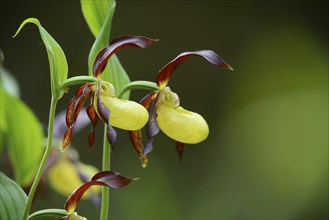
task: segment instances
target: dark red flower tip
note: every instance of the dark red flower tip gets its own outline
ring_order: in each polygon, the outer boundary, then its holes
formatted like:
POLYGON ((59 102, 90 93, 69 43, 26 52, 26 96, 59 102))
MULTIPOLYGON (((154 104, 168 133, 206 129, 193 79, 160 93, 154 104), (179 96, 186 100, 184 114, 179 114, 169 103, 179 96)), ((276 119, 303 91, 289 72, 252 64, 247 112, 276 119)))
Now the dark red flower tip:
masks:
POLYGON ((179 162, 181 162, 184 150, 184 143, 178 142, 177 140, 176 144, 176 148, 178 153, 179 158, 179 162))
POLYGON ((93 105, 94 104, 92 104, 88 106, 86 110, 88 116, 92 124, 92 127, 88 137, 89 147, 91 149, 93 148, 95 136, 95 128, 97 124, 98 118, 97 114, 93 105))
POLYGON ((180 54, 174 59, 164 66, 159 72, 157 76, 156 83, 157 81, 158 86, 160 86, 160 84, 164 87, 166 86, 171 76, 176 68, 188 58, 192 56, 199 56, 205 59, 210 63, 214 65, 225 69, 232 70, 233 70, 233 68, 214 52, 210 50, 202 50, 198 51, 186 52, 180 54))
POLYGON ((151 39, 146 37, 138 36, 122 36, 111 41, 109 45, 102 50, 97 56, 94 63, 93 68, 93 73, 96 77, 100 75, 103 71, 104 70, 109 59, 114 53, 120 49, 125 47, 138 48, 145 48, 154 43, 158 41, 158 39, 151 39))

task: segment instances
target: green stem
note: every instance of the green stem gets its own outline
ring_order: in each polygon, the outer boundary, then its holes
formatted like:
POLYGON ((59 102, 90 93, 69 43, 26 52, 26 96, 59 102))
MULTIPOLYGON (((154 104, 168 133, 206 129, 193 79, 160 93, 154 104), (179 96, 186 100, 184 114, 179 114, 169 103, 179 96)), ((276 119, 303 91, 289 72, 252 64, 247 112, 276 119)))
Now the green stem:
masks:
POLYGON ((72 77, 64 81, 61 85, 60 90, 62 90, 67 87, 71 86, 78 85, 90 82, 97 82, 98 79, 92 76, 74 76, 76 77, 72 77))
MULTIPOLYGON (((110 145, 107 139, 107 125, 105 124, 104 128, 103 147, 103 152, 102 169, 103 171, 108 170, 110 170, 110 145)), ((109 205, 109 201, 110 191, 109 187, 102 187, 102 195, 101 210, 100 219, 105 220, 108 218, 109 205)))
POLYGON ((38 185, 42 176, 44 169, 45 166, 52 148, 53 128, 54 123, 55 113, 57 103, 57 99, 56 97, 52 97, 51 102, 49 115, 48 132, 48 139, 46 149, 43 156, 37 172, 36 176, 30 189, 23 215, 22 219, 24 220, 27 219, 32 202, 38 185))

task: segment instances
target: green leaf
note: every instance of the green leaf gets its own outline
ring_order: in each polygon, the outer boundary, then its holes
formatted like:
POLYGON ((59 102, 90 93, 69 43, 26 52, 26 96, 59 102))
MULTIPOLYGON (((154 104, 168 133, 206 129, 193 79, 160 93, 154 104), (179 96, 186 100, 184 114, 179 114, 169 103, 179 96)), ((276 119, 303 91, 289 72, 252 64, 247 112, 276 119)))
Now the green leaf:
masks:
MULTIPOLYGON (((120 94, 122 90, 130 81, 130 80, 124 69, 117 56, 116 57, 115 55, 110 58, 108 63, 104 71, 101 76, 102 79, 109 82, 114 86, 116 90, 116 94, 120 94)), ((123 95, 119 98, 125 99, 129 99, 130 91, 128 91, 123 95)))
POLYGON ((5 135, 8 131, 8 126, 7 121, 5 116, 6 114, 6 108, 7 104, 6 100, 6 96, 4 95, 2 86, 0 86, 0 106, 0 156, 1 154, 6 140, 5 139, 5 135))
POLYGON ((29 18, 22 22, 22 23, 13 37, 17 36, 21 30, 27 23, 31 23, 35 24, 38 28, 42 39, 46 47, 50 68, 50 73, 51 85, 52 95, 58 99, 64 94, 61 90, 61 84, 67 79, 68 71, 68 67, 65 55, 62 49, 59 45, 45 29, 41 25, 38 19, 34 18, 29 18))
POLYGON ((101 29, 104 22, 107 18, 108 14, 108 9, 113 7, 113 11, 111 16, 113 16, 115 4, 115 0, 105 1, 91 1, 81 0, 81 5, 83 14, 86 21, 94 37, 97 37, 101 29))
POLYGON ((20 96, 20 91, 18 83, 11 73, 6 69, 3 66, 4 60, 4 56, 1 50, 0 51, 0 82, 1 86, 3 86, 6 91, 12 95, 18 97, 20 96))
MULTIPOLYGON (((96 38, 94 43, 89 54, 88 61, 89 74, 92 75, 92 70, 93 64, 98 53, 105 47, 109 44, 111 26, 116 4, 114 0, 108 1, 87 1, 81 0, 81 4, 83 13, 86 21, 89 27, 93 34, 96 38)), ((116 55, 113 55, 110 59, 106 67, 101 76, 102 79, 108 81, 113 84, 115 88, 117 93, 121 93, 120 92, 126 84, 130 82, 130 80, 127 74, 116 55)), ((123 98, 128 99, 129 97, 129 93, 126 93, 123 98)))
POLYGON ((20 99, 10 95, 0 86, 1 96, 1 102, 4 101, 7 105, 0 105, 4 115, 3 117, 6 122, 7 130, 5 133, 6 141, 8 141, 8 152, 15 176, 15 180, 22 186, 26 186, 31 183, 37 170, 41 157, 44 150, 43 145, 43 134, 41 125, 36 117, 29 107, 24 104, 20 99))
POLYGON ((23 212, 27 199, 27 197, 23 190, 16 183, 1 172, 0 173, 0 196, 1 194, 0 201, 0 219, 21 219, 23 212))
POLYGON ((50 219, 60 219, 64 217, 70 215, 65 211, 67 210, 61 209, 42 209, 44 210, 40 210, 33 213, 28 217, 28 220, 40 220, 45 219, 43 220, 50 219))

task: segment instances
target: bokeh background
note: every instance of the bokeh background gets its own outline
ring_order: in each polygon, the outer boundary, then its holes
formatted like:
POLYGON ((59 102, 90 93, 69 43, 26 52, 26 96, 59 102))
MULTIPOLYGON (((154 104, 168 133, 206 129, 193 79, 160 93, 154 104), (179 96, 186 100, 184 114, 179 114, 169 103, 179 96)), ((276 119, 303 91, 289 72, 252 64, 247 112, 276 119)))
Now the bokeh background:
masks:
MULTIPOLYGON (((209 123, 210 134, 207 140, 197 145, 188 145, 180 164, 173 142, 162 133, 156 137, 154 151, 149 155, 150 163, 148 168, 143 170, 126 133, 120 130, 115 152, 112 156, 112 169, 127 176, 141 178, 128 187, 118 190, 111 190, 110 219, 328 219, 328 14, 326 1, 142 1, 118 0, 113 23, 111 39, 122 35, 142 35, 160 39, 159 43, 147 49, 126 49, 119 52, 118 56, 132 80, 154 80, 159 69, 180 53, 188 50, 210 49, 215 51, 234 68, 233 72, 218 69, 199 58, 191 58, 176 71, 169 85, 180 97, 182 106, 203 115, 209 123)), ((21 22, 28 17, 36 17, 63 48, 69 64, 69 76, 87 75, 87 57, 94 39, 83 18, 79 1, 15 1, 1 0, 1 37, 0 46, 5 56, 5 67, 11 71, 20 84, 22 98, 33 110, 42 124, 46 125, 50 101, 49 67, 46 52, 36 27, 29 25, 15 39, 11 39, 21 22)), ((73 138, 73 143, 79 151, 81 160, 101 168, 101 137, 97 135, 96 148, 90 152, 87 146, 88 127, 73 138)), ((33 209, 50 208, 62 208, 66 198, 56 194, 46 185, 39 194, 33 209)), ((88 201, 82 201, 76 210, 90 219, 97 219, 100 211, 88 201)), ((58 111, 64 110, 75 88, 58 103, 58 111)), ((132 92, 131 99, 138 100, 144 95, 145 91, 132 92)), ((99 125, 98 135, 102 133, 99 125)))

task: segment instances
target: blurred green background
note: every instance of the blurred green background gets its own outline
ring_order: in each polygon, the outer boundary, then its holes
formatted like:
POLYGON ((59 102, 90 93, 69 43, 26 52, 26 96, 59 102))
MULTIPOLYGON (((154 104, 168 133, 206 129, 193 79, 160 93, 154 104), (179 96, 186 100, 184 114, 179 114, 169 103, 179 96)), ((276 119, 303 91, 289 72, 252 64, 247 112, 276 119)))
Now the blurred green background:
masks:
MULTIPOLYGON (((159 43, 147 49, 121 50, 118 55, 132 80, 154 80, 159 69, 180 53, 188 50, 210 49, 215 51, 236 70, 231 72, 218 69, 197 58, 191 58, 176 71, 169 85, 180 97, 182 106, 203 115, 210 126, 210 137, 199 145, 187 145, 182 163, 178 163, 178 158, 173 142, 162 133, 156 137, 154 150, 149 157, 149 168, 143 170, 126 133, 120 130, 115 152, 112 156, 112 169, 128 177, 141 178, 128 187, 118 190, 111 190, 110 219, 328 219, 328 14, 326 1, 118 1, 111 35, 112 39, 121 35, 141 35, 160 39, 159 43)), ((1 0, 1 47, 5 56, 5 67, 11 71, 20 84, 22 98, 33 110, 44 126, 47 122, 50 99, 49 69, 46 52, 36 27, 31 25, 24 28, 20 35, 14 39, 11 38, 22 21, 29 17, 36 17, 61 46, 66 54, 69 66, 69 76, 87 75, 87 57, 94 39, 83 19, 79 1, 15 1, 1 0)), ((97 137, 96 146, 92 152, 88 151, 87 142, 88 127, 73 138, 73 143, 79 151, 82 161, 101 168, 101 136, 97 137)), ((66 198, 53 193, 46 185, 42 190, 33 208, 62 208, 66 198)), ((93 207, 89 201, 81 201, 76 211, 90 219, 98 219, 99 209, 93 207)), ((73 93, 73 89, 58 103, 58 111, 64 110, 73 93)), ((133 92, 131 98, 138 101, 146 92, 133 92)), ((98 135, 102 133, 99 124, 98 135)))

